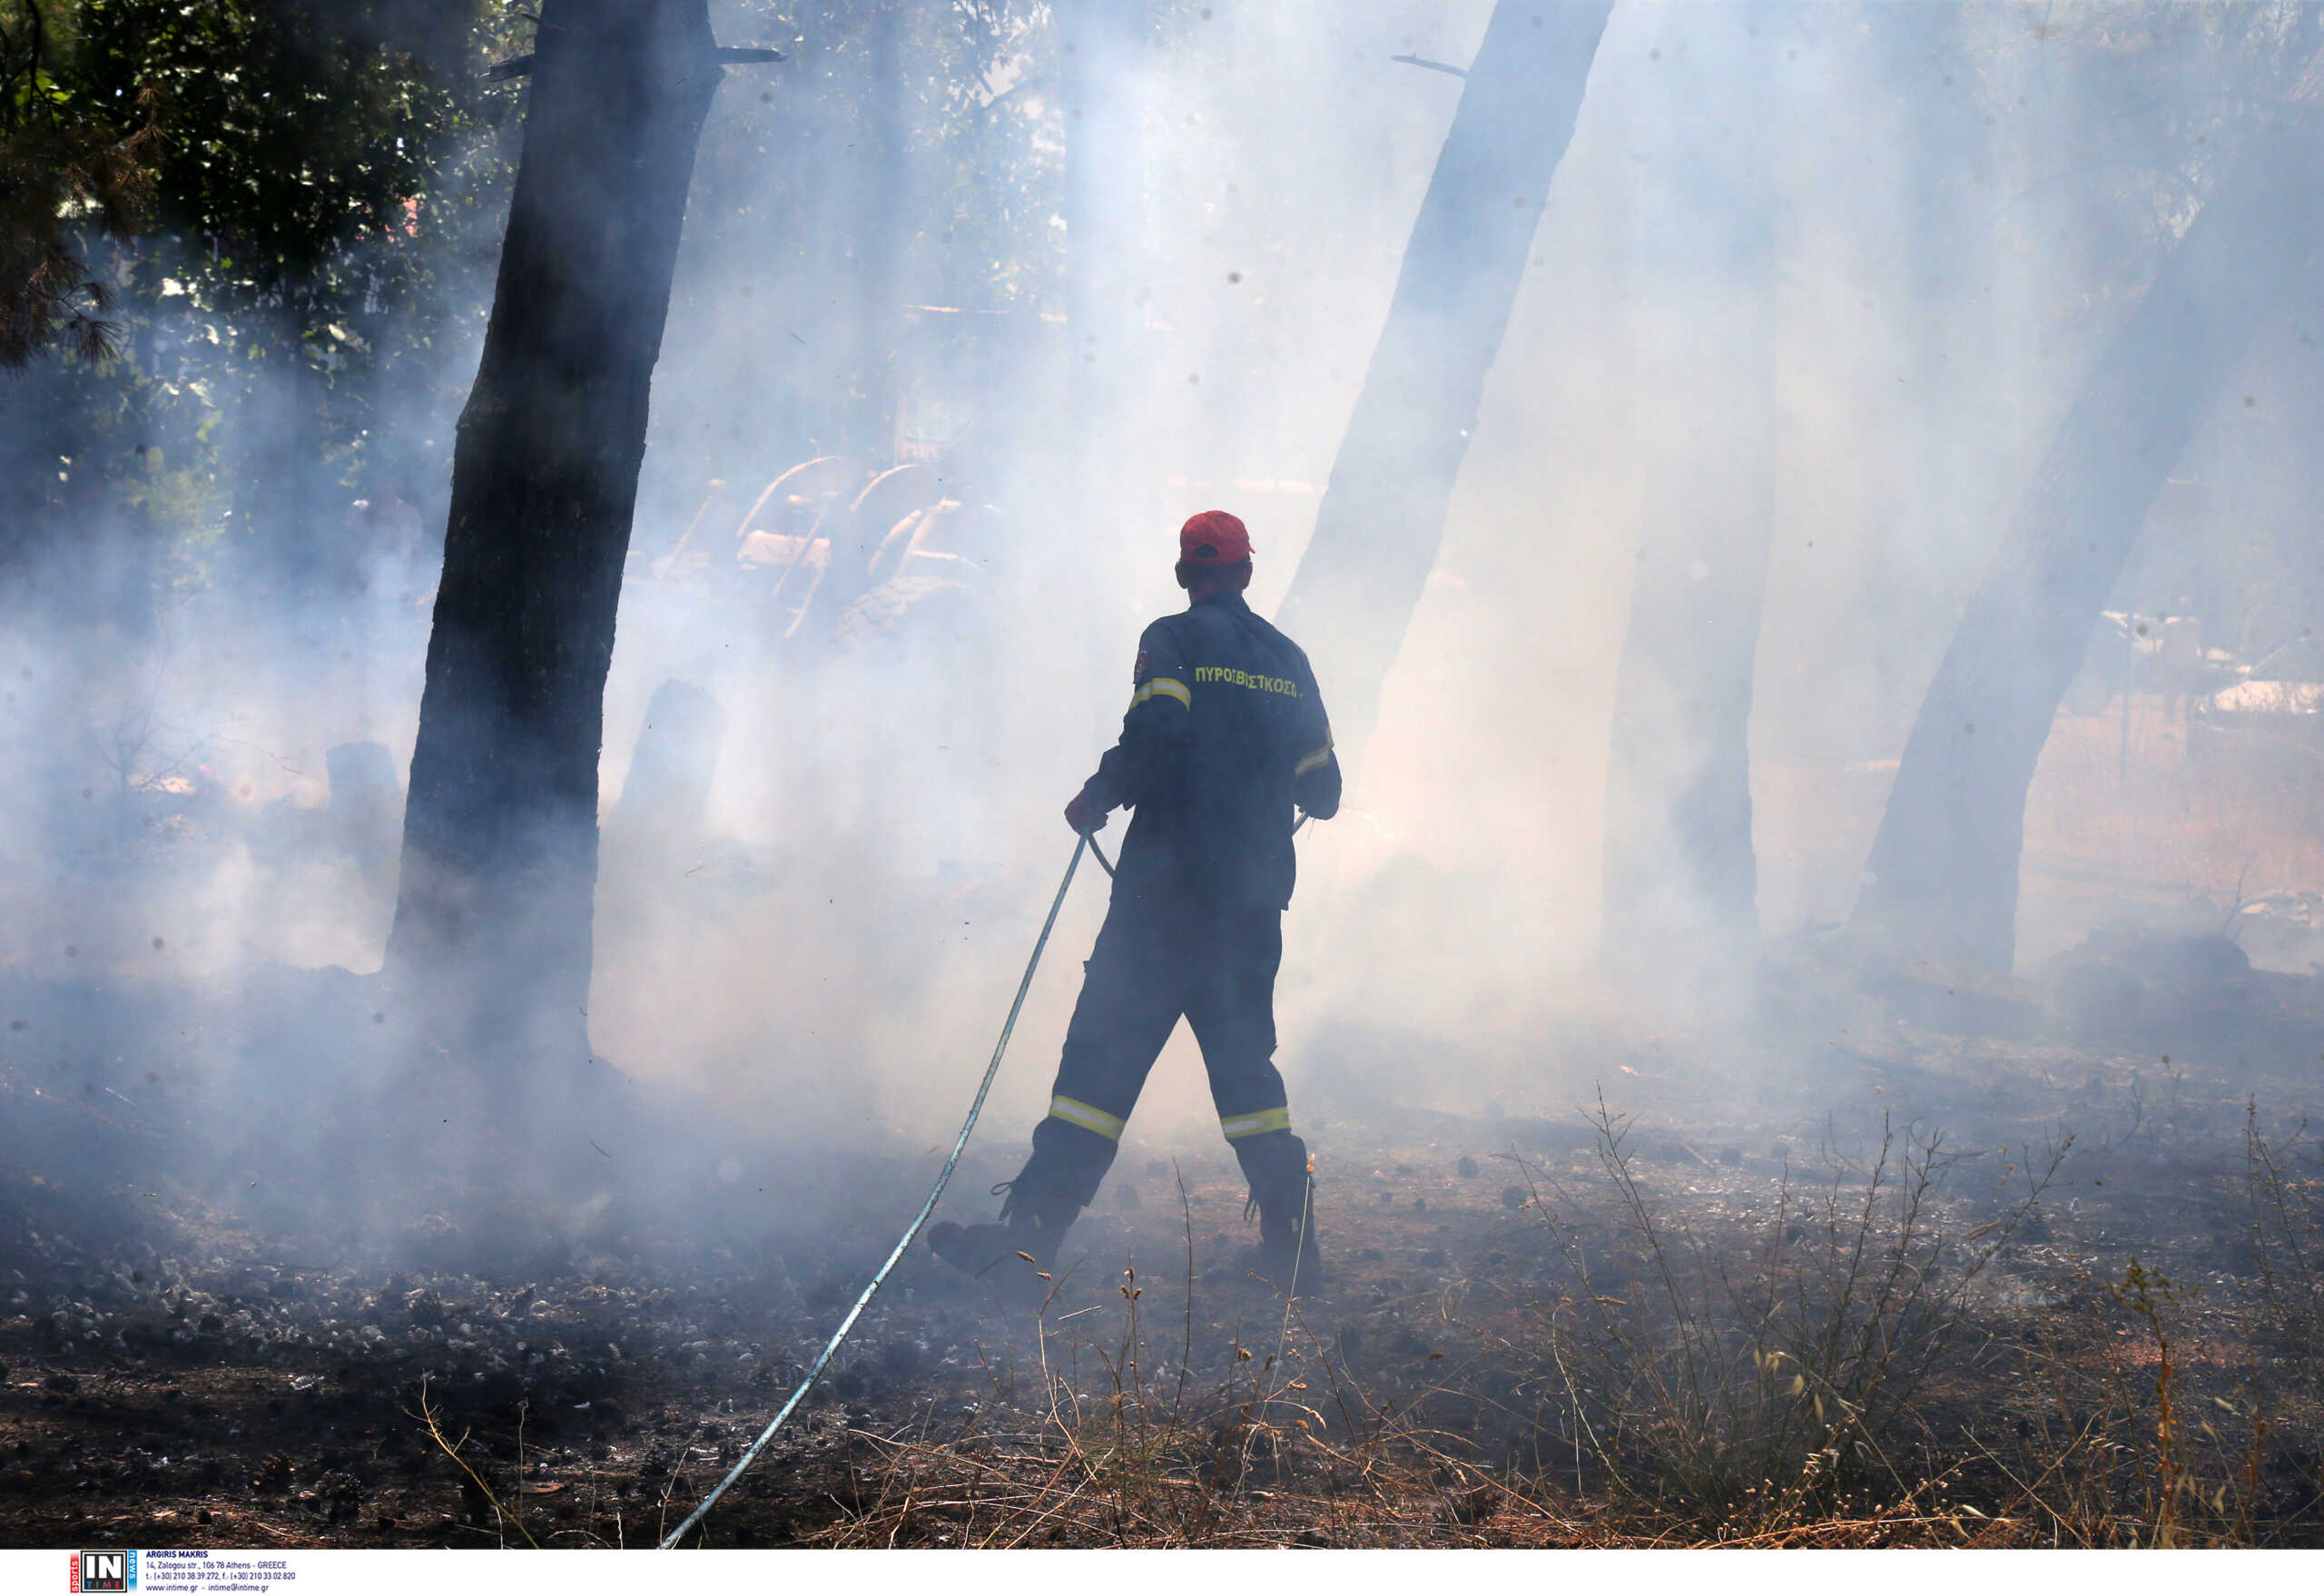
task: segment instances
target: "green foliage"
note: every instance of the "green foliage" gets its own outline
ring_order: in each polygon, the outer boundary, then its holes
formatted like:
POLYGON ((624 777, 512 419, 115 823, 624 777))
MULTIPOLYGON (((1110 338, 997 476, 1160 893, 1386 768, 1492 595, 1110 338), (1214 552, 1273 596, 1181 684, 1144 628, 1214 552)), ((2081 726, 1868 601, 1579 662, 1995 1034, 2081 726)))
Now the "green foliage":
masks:
POLYGON ((55 74, 47 20, 36 3, 0 6, 0 369, 20 369, 54 337, 94 360, 113 353, 113 327, 100 317, 112 299, 106 283, 90 277, 75 248, 75 224, 120 239, 131 236, 150 196, 155 129, 151 120, 152 97, 140 93, 127 105, 85 106, 55 74))
POLYGON ((24 451, 0 462, 0 502, 17 547, 102 527, 196 537, 247 527, 269 542, 315 537, 314 508, 385 447, 387 468, 409 478, 430 448, 448 448, 448 426, 438 438, 380 438, 387 413, 430 421, 455 402, 445 371, 478 327, 507 175, 500 133, 517 96, 483 83, 483 67, 514 50, 525 19, 501 4, 299 0, 0 0, 0 61, 9 118, 0 128, 0 363, 35 364, 0 390, 24 451), (62 340, 92 360, 35 360, 62 340))
MULTIPOLYGON (((529 50, 529 15, 498 0, 0 0, 0 30, 38 45, 38 136, 121 153, 107 183, 43 192, 0 217, 0 294, 36 281, 8 247, 50 227, 36 300, 18 292, 25 370, 0 387, 23 456, 0 460, 0 548, 104 524, 215 548, 246 543, 330 559, 315 507, 357 497, 373 470, 400 477, 432 514, 469 353, 481 331, 518 127, 523 84, 487 83, 487 67, 529 50), (44 358, 64 345, 95 360, 44 358)), ((822 0, 743 0, 723 23, 728 43, 779 46, 790 62, 730 72, 701 153, 668 362, 702 367, 717 393, 756 379, 773 390, 760 413, 789 448, 832 422, 878 430, 882 381, 891 381, 904 300, 1019 313, 1052 310, 1063 257, 1056 194, 1061 150, 1050 8, 1021 0, 899 0, 886 8, 822 0), (729 330, 765 306, 727 302, 785 280, 819 284, 845 278, 866 284, 859 335, 816 360, 728 377, 719 362, 744 359, 729 330)), ((29 117, 0 126, 0 155, 35 148, 29 117)), ((673 469, 716 472, 719 462, 693 458, 673 469)), ((683 393, 663 392, 656 408, 684 411, 683 393)))
MULTIPOLYGON (((156 99, 165 133, 154 167, 157 229, 212 241, 217 253, 208 274, 222 287, 253 295, 290 286, 327 293, 351 245, 367 235, 409 226, 413 211, 444 183, 478 97, 429 32, 422 50, 367 22, 375 7, 326 8, 307 0, 219 0, 194 7, 153 0, 83 0, 73 55, 74 104, 100 108, 143 93, 156 99)), ((470 5, 442 7, 446 15, 473 14, 470 5)))

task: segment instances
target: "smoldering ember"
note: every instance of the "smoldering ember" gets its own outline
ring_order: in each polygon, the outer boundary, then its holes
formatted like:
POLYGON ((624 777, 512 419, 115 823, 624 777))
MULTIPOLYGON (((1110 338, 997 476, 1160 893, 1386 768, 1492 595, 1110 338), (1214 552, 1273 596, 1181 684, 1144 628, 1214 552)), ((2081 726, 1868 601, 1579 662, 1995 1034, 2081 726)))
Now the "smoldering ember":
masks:
POLYGON ((1795 0, 0 0, 0 1546, 25 1547, 2315 1547, 2324 1525, 2324 9, 2284 3, 1795 0))

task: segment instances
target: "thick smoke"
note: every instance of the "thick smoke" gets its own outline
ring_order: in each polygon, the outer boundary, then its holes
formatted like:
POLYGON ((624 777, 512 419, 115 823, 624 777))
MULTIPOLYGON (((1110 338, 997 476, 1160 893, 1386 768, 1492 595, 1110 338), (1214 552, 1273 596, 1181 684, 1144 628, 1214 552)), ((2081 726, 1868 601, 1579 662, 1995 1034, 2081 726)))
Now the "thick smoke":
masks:
MULTIPOLYGON (((738 1131, 922 1148, 958 1112, 1071 846, 1058 814, 1113 732, 1140 625, 1180 602, 1169 577, 1176 524, 1207 507, 1244 516, 1257 545, 1256 608, 1275 607, 1304 550, 1462 82, 1489 1, 1145 6, 1140 36, 1074 79, 1058 16, 1020 7, 960 7, 883 44, 852 8, 716 7, 721 40, 783 47, 789 62, 730 70, 704 133, 664 351, 606 707, 592 1046, 638 1080, 694 1093, 738 1131), (1068 94, 1134 107, 1136 194, 1110 192, 1078 246, 1064 218, 1067 148, 1089 121, 1068 94), (1063 285, 1079 271, 1128 330, 1085 362, 1063 285), (903 462, 919 475, 847 517, 876 473, 903 462)), ((1654 472, 1712 469, 1665 429, 1734 396, 1773 396, 1766 580, 1748 725, 1759 928, 1783 940, 1846 920, 1919 700, 2061 415, 2234 148, 2264 137, 2312 42, 2275 8, 1765 5, 1708 26, 1683 4, 1618 5, 1540 227, 1432 578, 1382 695, 1382 718, 1342 817, 1303 834, 1279 1009, 1295 1111, 1324 1119, 1397 1102, 1566 1108, 1601 1070, 1597 1027, 1656 1023, 1652 988, 1608 997, 1597 980, 1615 694, 1654 472), (1768 247, 1740 255, 1726 227, 1656 224, 1741 104, 1754 108, 1768 247), (1703 374, 1745 296, 1771 319, 1764 380, 1703 374)), ((0 640, 0 966, 50 990, 196 985, 231 994, 268 964, 374 971, 384 949, 456 406, 474 365, 488 271, 468 272, 435 356, 371 420, 378 455, 261 479, 297 448, 305 396, 292 379, 219 401, 243 473, 182 510, 206 529, 161 546, 95 502, 13 591, 0 640), (297 538, 233 537, 268 489, 297 538)), ((2312 495, 2299 440, 2318 410, 2311 304, 2278 319, 2181 466, 2114 603, 2139 615, 2199 611, 2207 644, 2250 659, 2306 635, 2315 595, 2273 580, 2312 495)), ((997 1163, 1038 1111, 1103 895, 1084 867, 990 1117, 997 1163)), ((1185 1037, 1160 1065, 1133 1137, 1221 1157, 1185 1037)), ((2021 962, 2072 942, 2121 903, 2029 882, 2021 962)), ((2067 740, 2036 780, 2028 852, 2057 852, 2083 801, 2067 740)), ((2123 820, 2100 861, 2127 874, 2155 840, 2123 820)), ((2171 879, 2207 893, 2233 873, 2214 848, 2171 879)), ((10 472, 74 472, 12 443, 10 472)))

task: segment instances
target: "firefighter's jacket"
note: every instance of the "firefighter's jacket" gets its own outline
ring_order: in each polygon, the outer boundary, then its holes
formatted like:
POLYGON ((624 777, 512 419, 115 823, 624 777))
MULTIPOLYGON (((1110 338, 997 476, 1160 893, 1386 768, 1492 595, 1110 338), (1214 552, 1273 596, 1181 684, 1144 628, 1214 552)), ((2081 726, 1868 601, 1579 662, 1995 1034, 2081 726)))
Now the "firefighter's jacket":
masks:
POLYGON ((1202 903, 1281 911, 1288 906, 1295 881, 1295 807, 1319 820, 1336 813, 1343 781, 1315 677, 1304 651, 1247 606, 1240 592, 1211 594, 1145 629, 1134 673, 1134 692, 1119 739, 1085 786, 1085 798, 1105 810, 1128 805, 1136 811, 1118 865, 1117 892, 1183 892, 1202 903))

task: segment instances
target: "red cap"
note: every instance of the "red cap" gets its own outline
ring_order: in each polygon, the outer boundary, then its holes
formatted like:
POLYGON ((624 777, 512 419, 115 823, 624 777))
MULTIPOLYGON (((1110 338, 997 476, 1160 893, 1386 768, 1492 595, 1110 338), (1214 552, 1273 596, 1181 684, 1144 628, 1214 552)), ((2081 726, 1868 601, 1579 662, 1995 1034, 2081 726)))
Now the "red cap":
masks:
POLYGON ((1191 517, 1180 529, 1181 563, 1203 566, 1236 565, 1250 558, 1252 551, 1248 532, 1244 523, 1231 513, 1209 509, 1191 517))

